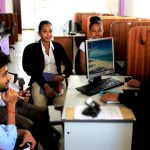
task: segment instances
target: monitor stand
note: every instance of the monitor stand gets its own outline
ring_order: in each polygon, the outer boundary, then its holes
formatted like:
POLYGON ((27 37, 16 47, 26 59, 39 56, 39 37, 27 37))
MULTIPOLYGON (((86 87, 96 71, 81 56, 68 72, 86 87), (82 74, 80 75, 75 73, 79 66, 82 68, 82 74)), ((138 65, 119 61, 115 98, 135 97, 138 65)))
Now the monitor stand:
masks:
POLYGON ((101 76, 97 76, 99 77, 94 77, 93 79, 89 79, 88 82, 91 83, 97 83, 101 81, 102 81, 102 80, 101 76))

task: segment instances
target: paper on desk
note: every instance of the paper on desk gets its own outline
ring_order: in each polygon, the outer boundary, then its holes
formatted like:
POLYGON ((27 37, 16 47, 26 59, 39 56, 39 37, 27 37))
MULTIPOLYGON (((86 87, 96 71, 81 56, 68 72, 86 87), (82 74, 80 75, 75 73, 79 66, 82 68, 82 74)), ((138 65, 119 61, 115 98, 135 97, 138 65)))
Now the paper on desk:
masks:
POLYGON ((76 107, 75 110, 74 115, 74 119, 83 119, 87 120, 86 119, 90 120, 90 119, 94 120, 92 119, 97 120, 97 119, 106 120, 112 120, 116 119, 115 120, 119 119, 123 119, 123 117, 120 110, 118 106, 108 106, 110 105, 105 106, 101 106, 101 110, 97 117, 94 118, 89 116, 83 115, 82 112, 87 106, 83 105, 80 105, 76 107))

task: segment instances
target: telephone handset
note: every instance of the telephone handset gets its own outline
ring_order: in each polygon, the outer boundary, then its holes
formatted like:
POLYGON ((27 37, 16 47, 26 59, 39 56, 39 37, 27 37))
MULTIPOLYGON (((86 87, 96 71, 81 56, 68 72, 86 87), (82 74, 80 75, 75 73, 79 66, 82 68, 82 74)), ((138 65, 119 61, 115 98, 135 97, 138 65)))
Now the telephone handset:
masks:
POLYGON ((84 109, 82 113, 85 115, 92 116, 92 117, 96 117, 100 111, 100 106, 97 102, 93 101, 90 97, 89 99, 85 101, 85 103, 88 107, 84 109))

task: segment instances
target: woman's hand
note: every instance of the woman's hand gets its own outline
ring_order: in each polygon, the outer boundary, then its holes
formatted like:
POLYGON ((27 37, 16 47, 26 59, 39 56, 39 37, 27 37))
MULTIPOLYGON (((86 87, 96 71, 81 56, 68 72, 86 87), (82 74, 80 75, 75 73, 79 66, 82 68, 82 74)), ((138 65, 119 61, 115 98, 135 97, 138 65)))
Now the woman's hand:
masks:
POLYGON ((58 75, 55 76, 53 81, 59 83, 63 81, 64 80, 64 76, 58 75))

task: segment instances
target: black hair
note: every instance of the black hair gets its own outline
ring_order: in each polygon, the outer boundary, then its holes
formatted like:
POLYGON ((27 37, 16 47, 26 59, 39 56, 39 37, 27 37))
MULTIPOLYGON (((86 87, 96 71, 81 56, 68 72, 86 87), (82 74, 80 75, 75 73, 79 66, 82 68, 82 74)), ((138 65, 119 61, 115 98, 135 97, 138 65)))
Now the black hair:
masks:
POLYGON ((51 22, 47 20, 42 20, 44 21, 41 21, 38 28, 38 32, 41 32, 41 29, 43 25, 48 24, 52 25, 52 23, 51 22))
POLYGON ((10 59, 10 57, 3 52, 2 51, 0 47, 0 68, 1 68, 11 62, 10 59))
POLYGON ((103 24, 101 18, 98 16, 92 16, 90 19, 90 23, 89 28, 90 30, 94 23, 95 24, 100 24, 98 25, 103 26, 103 24))
POLYGON ((93 16, 90 18, 90 22, 101 21, 101 18, 98 16, 93 16))

